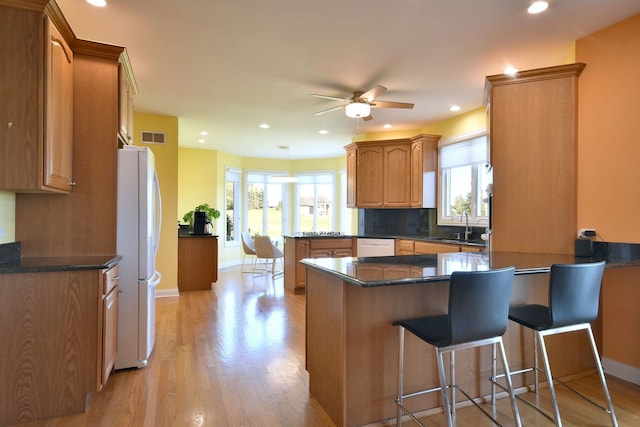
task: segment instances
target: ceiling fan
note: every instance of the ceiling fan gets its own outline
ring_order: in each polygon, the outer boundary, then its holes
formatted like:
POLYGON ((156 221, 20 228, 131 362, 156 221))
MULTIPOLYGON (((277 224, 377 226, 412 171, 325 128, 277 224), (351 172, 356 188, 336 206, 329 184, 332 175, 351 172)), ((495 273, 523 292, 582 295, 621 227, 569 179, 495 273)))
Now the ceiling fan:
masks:
POLYGON ((377 97, 386 91, 386 87, 377 84, 376 86, 364 92, 360 91, 354 91, 352 96, 348 98, 342 98, 317 94, 311 94, 312 96, 345 102, 345 104, 314 113, 314 115, 319 115, 344 108, 347 116, 354 118, 361 118, 367 121, 372 119, 371 108, 401 108, 410 109, 414 107, 413 103, 396 102, 388 101, 376 101, 377 97))

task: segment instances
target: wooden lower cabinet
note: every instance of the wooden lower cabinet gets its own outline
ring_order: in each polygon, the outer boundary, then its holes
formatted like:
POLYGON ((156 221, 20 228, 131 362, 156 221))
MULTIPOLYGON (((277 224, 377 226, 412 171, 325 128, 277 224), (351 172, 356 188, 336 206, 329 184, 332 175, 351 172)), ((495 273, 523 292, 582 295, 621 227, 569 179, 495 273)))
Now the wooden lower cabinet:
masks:
POLYGON ((306 268, 299 261, 305 258, 328 258, 351 257, 355 252, 355 239, 351 237, 309 238, 285 237, 284 244, 284 288, 296 293, 304 293, 306 286, 306 268))
POLYGON ((206 235, 199 236, 193 235, 178 238, 178 287, 180 292, 184 291, 201 290, 211 290, 212 283, 217 281, 218 269, 218 236, 206 235))
POLYGON ((415 241, 415 254, 432 254, 454 252, 460 252, 461 248, 459 245, 442 243, 436 243, 420 241, 415 241))
POLYGON ((116 350, 118 286, 117 281, 117 266, 107 270, 83 270, 6 274, 0 274, 0 298, 4 308, 0 312, 0 344, 0 401, 0 425, 14 424, 84 412, 88 393, 102 389, 111 371, 116 350))
POLYGON ((99 391, 105 385, 109 376, 113 369, 115 363, 117 352, 118 309, 119 293, 120 293, 119 282, 119 268, 117 265, 105 271, 101 274, 103 294, 102 297, 102 343, 101 360, 99 372, 99 391))

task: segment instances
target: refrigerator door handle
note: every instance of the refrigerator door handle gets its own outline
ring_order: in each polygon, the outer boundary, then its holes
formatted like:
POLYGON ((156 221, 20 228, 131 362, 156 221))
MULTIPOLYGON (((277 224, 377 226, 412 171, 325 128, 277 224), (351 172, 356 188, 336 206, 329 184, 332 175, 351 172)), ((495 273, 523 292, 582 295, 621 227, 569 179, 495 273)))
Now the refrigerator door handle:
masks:
POLYGON ((160 272, 156 271, 155 270, 154 274, 149 281, 148 284, 151 287, 155 287, 161 282, 162 276, 160 272))
POLYGON ((157 201, 157 204, 155 208, 156 218, 156 229, 154 235, 155 239, 154 246, 154 254, 157 254, 160 238, 162 219, 162 204, 161 195, 158 177, 157 173, 154 169, 153 187, 155 192, 155 197, 157 201))

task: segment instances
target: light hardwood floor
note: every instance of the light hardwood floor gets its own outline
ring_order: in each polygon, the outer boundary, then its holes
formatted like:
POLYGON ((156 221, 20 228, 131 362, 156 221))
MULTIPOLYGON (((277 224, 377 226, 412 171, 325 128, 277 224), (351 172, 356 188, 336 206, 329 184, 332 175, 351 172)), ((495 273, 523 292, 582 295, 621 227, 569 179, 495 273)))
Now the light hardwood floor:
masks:
MULTIPOLYGON (((273 280, 270 275, 253 278, 251 274, 241 274, 238 267, 220 271, 219 280, 211 291, 184 292, 180 297, 162 298, 157 301, 157 334, 155 348, 148 367, 142 369, 118 371, 111 376, 104 390, 89 396, 86 413, 19 425, 25 427, 64 426, 119 426, 190 426, 313 427, 332 426, 331 421, 308 392, 308 378, 304 362, 304 296, 283 291, 282 276, 273 280)), ((609 383, 620 426, 640 426, 640 387, 610 377, 609 383)), ((609 417, 558 387, 564 426, 609 426, 609 417)), ((457 423, 459 427, 492 425, 477 409, 470 407, 458 410, 457 423)), ((596 399, 602 399, 596 376, 590 376, 572 382, 577 388, 596 399)), ((523 426, 550 426, 554 424, 520 404, 523 426)), ((445 426, 444 415, 438 414, 426 419, 428 426, 445 426)), ((498 403, 498 412, 504 415, 505 425, 509 425, 509 407, 504 399, 498 403)))

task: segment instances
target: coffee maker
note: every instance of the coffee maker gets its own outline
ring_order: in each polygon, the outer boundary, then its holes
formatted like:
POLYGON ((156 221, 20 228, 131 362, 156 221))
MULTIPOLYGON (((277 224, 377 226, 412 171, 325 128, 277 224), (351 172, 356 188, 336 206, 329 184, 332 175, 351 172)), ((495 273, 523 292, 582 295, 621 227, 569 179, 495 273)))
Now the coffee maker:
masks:
POLYGON ((206 224, 208 223, 206 217, 206 212, 202 212, 196 211, 194 213, 194 222, 193 233, 196 234, 208 234, 205 232, 206 224))

